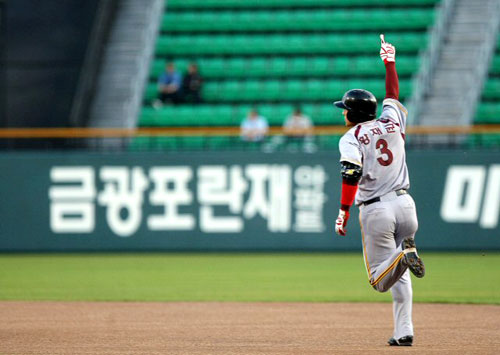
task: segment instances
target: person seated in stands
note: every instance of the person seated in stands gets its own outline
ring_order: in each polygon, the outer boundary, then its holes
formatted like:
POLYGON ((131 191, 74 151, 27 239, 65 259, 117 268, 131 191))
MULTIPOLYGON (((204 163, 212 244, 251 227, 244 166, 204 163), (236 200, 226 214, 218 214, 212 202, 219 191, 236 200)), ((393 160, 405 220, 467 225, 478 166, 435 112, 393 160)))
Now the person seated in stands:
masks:
POLYGON ((305 115, 302 111, 300 107, 296 107, 292 113, 286 119, 283 125, 283 130, 286 137, 286 141, 290 144, 288 148, 292 150, 297 149, 296 145, 303 143, 302 148, 305 152, 312 152, 316 150, 314 143, 313 131, 314 129, 312 121, 309 116, 305 115))
POLYGON ((309 116, 305 115, 302 111, 300 107, 296 107, 291 115, 288 116, 284 123, 283 128, 284 132, 287 137, 295 138, 299 138, 303 139, 304 137, 311 136, 313 132, 313 125, 311 120, 309 116))
POLYGON ((242 122, 240 127, 241 129, 241 136, 242 140, 249 142, 259 142, 263 140, 266 136, 268 132, 268 124, 267 119, 259 114, 257 109, 253 108, 254 109, 250 110, 246 118, 242 122))
POLYGON ((154 106, 156 108, 160 107, 164 104, 169 104, 171 103, 176 104, 180 102, 181 98, 180 94, 181 94, 182 77, 180 73, 176 69, 173 62, 167 64, 164 72, 160 76, 158 80, 158 92, 159 90, 158 99, 155 101, 154 106))
POLYGON ((188 67, 188 73, 184 78, 182 88, 183 86, 183 98, 185 102, 198 104, 202 102, 201 95, 201 91, 203 83, 203 80, 198 70, 197 64, 191 63, 188 67))

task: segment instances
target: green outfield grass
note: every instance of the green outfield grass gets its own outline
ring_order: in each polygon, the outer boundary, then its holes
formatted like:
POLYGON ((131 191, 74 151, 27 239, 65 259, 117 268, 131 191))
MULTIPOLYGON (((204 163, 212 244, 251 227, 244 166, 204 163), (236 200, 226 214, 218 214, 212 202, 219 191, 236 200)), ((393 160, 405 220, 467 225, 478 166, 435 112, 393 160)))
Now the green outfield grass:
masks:
MULTIPOLYGON (((361 253, 351 254, 66 254, 18 255, 0 254, 0 299, 4 300, 119 301, 288 301, 321 302, 390 302, 390 293, 380 294, 369 287, 361 253)), ((414 279, 414 301, 419 302, 480 303, 500 304, 500 253, 484 253, 453 254, 423 253, 428 275, 423 279, 414 279)))

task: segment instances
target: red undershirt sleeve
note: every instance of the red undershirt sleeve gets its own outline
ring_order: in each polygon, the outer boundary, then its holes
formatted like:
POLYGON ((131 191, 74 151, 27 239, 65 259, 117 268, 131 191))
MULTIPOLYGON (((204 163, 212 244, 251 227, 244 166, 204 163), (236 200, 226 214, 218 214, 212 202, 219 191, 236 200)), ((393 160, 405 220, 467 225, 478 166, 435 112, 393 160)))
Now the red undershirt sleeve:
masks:
POLYGON ((385 82, 386 90, 386 94, 385 98, 390 98, 398 100, 399 98, 399 82, 395 64, 395 62, 389 62, 385 65, 386 69, 386 84, 385 82))
POLYGON ((351 206, 354 202, 356 193, 358 188, 358 184, 357 183, 353 184, 352 182, 349 182, 345 179, 344 178, 342 183, 341 198, 341 205, 340 209, 348 212, 351 206))

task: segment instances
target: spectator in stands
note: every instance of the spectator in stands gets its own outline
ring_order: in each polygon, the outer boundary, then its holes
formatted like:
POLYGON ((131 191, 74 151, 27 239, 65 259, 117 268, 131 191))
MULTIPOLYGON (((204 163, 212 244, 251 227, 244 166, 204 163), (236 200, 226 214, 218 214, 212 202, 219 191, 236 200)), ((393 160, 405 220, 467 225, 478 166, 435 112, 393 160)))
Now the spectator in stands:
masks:
POLYGON ((288 148, 291 150, 297 149, 297 144, 302 144, 302 149, 306 152, 312 152, 316 150, 316 147, 314 143, 313 130, 314 129, 312 121, 309 116, 305 115, 302 111, 300 107, 297 106, 291 114, 286 119, 283 125, 283 130, 287 140, 288 148))
POLYGON ((183 98, 185 102, 198 104, 202 102, 201 95, 201 91, 203 83, 203 80, 198 70, 197 64, 191 63, 188 67, 188 73, 184 78, 182 88, 183 86, 183 98))
POLYGON ((310 117, 304 114, 303 113, 300 107, 296 107, 291 115, 289 115, 285 121, 283 126, 284 132, 287 137, 304 139, 304 138, 312 135, 313 131, 313 125, 310 117))
POLYGON ((176 70, 173 62, 167 64, 164 72, 160 76, 158 80, 158 89, 159 93, 158 98, 153 105, 157 108, 160 107, 164 104, 172 103, 175 104, 179 103, 181 99, 181 93, 182 77, 180 73, 176 70))
POLYGON ((249 142, 259 142, 264 139, 268 132, 268 124, 267 119, 260 115, 259 114, 257 109, 253 108, 254 109, 250 110, 246 118, 242 122, 240 127, 241 129, 241 136, 242 140, 249 142))

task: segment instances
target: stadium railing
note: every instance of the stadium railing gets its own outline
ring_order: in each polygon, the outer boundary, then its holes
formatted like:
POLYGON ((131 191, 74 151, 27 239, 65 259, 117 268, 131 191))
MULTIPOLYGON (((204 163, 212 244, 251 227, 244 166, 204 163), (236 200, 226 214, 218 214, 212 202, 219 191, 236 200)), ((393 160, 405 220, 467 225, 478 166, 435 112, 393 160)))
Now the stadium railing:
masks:
MULTIPOLYGON (((121 141, 120 150, 126 151, 185 150, 233 150, 260 149, 260 144, 241 142, 240 137, 240 128, 236 126, 222 126, 220 127, 151 127, 125 128, 12 128, 0 129, 0 150, 9 151, 19 149, 42 150, 90 150, 105 151, 110 148, 106 145, 98 142, 116 138, 121 141), (94 143, 88 145, 89 140, 94 143)), ((440 148, 463 149, 500 149, 500 124, 488 125, 460 126, 418 126, 408 127, 406 138, 409 149, 425 149, 440 148), (436 143, 434 138, 438 136, 446 138, 436 143)), ((346 127, 337 125, 331 126, 315 126, 313 137, 318 150, 336 151, 338 147, 338 139, 347 131, 346 127)), ((282 127, 270 127, 268 140, 262 143, 272 143, 276 138, 285 136, 282 127)), ((273 151, 267 144, 267 151, 273 151)), ((281 145, 277 151, 285 146, 281 145)))

